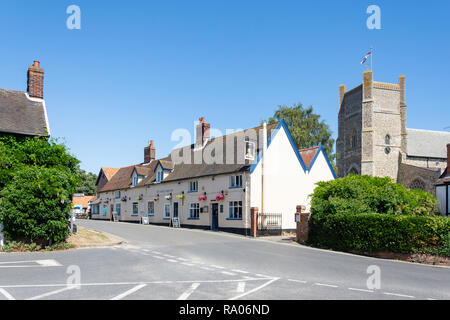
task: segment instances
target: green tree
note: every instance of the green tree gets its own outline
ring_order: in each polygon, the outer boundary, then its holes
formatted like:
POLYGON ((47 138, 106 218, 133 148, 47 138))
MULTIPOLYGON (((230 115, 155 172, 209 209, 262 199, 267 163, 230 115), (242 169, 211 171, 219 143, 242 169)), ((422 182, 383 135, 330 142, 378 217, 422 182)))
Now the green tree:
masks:
POLYGON ((68 222, 71 206, 68 201, 73 193, 78 182, 77 176, 72 173, 67 169, 31 166, 22 169, 17 172, 11 182, 1 191, 0 195, 2 199, 0 203, 0 220, 4 226, 4 232, 7 240, 18 240, 30 243, 37 243, 43 246, 59 242, 63 242, 68 236, 68 222))
POLYGON ((332 133, 329 127, 324 121, 320 119, 320 115, 313 113, 313 107, 311 106, 305 109, 301 103, 297 103, 291 107, 280 105, 274 114, 274 116, 269 118, 268 123, 271 124, 279 121, 284 120, 290 131, 293 139, 299 149, 309 148, 315 146, 322 145, 330 161, 334 164, 334 160, 336 156, 333 152, 333 148, 335 141, 332 137, 332 133))
POLYGON ((95 195, 96 193, 96 183, 97 177, 98 176, 93 173, 89 172, 87 172, 79 167, 77 169, 77 174, 81 181, 77 186, 76 189, 76 193, 82 193, 86 195, 95 195))

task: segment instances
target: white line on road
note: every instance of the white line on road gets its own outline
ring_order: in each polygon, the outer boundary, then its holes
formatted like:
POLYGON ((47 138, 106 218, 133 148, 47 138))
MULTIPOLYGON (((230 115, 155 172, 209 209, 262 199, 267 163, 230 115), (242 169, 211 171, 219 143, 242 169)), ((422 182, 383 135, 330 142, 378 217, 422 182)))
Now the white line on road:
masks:
POLYGON ((211 267, 219 269, 225 269, 225 267, 214 265, 210 265, 211 267))
POLYGON ((239 282, 237 286, 236 292, 241 293, 245 292, 245 287, 246 283, 244 282, 239 282))
POLYGON ((248 295, 257 291, 265 287, 278 280, 280 278, 274 278, 262 285, 247 292, 234 297, 229 299, 230 300, 236 300, 248 295))
POLYGON ((190 260, 178 257, 177 259, 181 261, 188 261, 190 260))
POLYGON ((0 268, 24 268, 43 267, 58 267, 62 266, 60 263, 55 260, 31 260, 29 261, 20 261, 4 262, 0 262, 0 268), (28 265, 17 265, 21 263, 24 263, 28 265))
POLYGON ((241 270, 235 269, 231 270, 231 271, 239 273, 248 274, 249 272, 241 270))
POLYGON ((47 293, 32 297, 26 300, 37 300, 63 292, 75 289, 78 286, 67 286, 67 287, 53 291, 47 293))
POLYGON ((206 267, 198 267, 201 269, 209 271, 214 270, 212 268, 206 267))
POLYGON ((177 300, 186 300, 200 285, 200 283, 193 283, 190 288, 181 295, 177 300))
POLYGON ((307 281, 299 280, 292 279, 288 279, 288 281, 302 283, 307 283, 307 281))
POLYGON ((347 288, 350 290, 354 291, 358 291, 372 293, 375 291, 366 289, 353 288, 347 288))
POLYGON ((221 272, 221 273, 226 275, 235 276, 236 274, 230 272, 224 271, 221 272))
POLYGON ((166 259, 166 261, 174 263, 177 263, 179 261, 171 259, 166 259))
POLYGON ((8 292, 2 288, 0 288, 0 293, 4 295, 8 300, 15 300, 15 298, 8 292))
POLYGON ((112 300, 120 300, 130 295, 147 286, 147 284, 140 284, 125 292, 111 299, 112 300))
POLYGON ((180 263, 187 266, 193 266, 195 265, 190 263, 184 262, 180 263))
POLYGON ((35 262, 44 267, 52 267, 63 266, 55 260, 51 259, 49 260, 38 260, 35 262))
POLYGON ((163 257, 153 255, 152 257, 154 258, 161 259, 166 259, 163 257))
POLYGON ((401 297, 408 298, 414 298, 416 297, 408 295, 393 293, 387 292, 383 292, 383 294, 388 295, 401 297))
POLYGON ((337 285, 333 285, 320 283, 314 283, 315 285, 319 286, 330 287, 335 288, 339 287, 337 285))

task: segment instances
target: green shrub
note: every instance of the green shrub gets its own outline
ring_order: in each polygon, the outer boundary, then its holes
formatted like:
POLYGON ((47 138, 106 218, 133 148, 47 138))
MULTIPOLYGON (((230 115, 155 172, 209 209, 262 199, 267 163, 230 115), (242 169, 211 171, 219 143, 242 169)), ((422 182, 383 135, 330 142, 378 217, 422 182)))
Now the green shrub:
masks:
POLYGON ((36 243, 43 245, 59 242, 63 242, 68 236, 68 221, 70 214, 70 205, 68 201, 77 183, 77 177, 70 170, 59 168, 27 167, 16 172, 12 181, 0 193, 0 197, 3 197, 0 206, 0 220, 3 224, 5 238, 10 241, 15 240, 22 241, 26 243, 36 243))
POLYGON ((433 215, 437 212, 437 199, 432 195, 422 190, 408 190, 401 185, 393 182, 387 177, 383 178, 367 176, 349 175, 349 176, 331 181, 318 183, 318 184, 312 196, 311 207, 312 214, 329 214, 346 213, 351 214, 374 213, 400 215, 418 215, 422 216, 433 215))
POLYGON ((312 214, 310 221, 310 235, 307 243, 315 246, 329 248, 336 250, 346 251, 379 252, 385 251, 401 253, 410 253, 433 248, 449 248, 450 219, 445 217, 409 216, 390 215, 374 213, 355 214, 343 213, 338 213, 333 215, 319 214, 312 214))

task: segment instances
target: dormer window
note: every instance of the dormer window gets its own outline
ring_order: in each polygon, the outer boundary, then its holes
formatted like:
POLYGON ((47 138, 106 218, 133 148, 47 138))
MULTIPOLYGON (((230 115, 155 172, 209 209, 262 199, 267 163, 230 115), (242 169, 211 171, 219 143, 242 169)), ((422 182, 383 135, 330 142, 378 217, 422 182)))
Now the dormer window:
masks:
POLYGON ((132 182, 133 187, 136 187, 139 181, 139 179, 137 175, 136 174, 133 178, 133 184, 132 182))
POLYGON ((162 181, 164 178, 164 172, 161 170, 157 172, 157 175, 156 182, 162 182, 162 181))

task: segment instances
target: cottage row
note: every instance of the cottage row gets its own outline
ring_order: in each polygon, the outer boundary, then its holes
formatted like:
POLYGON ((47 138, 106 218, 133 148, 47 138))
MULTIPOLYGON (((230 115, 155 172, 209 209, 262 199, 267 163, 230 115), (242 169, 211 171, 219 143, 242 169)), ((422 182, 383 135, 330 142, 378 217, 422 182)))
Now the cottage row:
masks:
POLYGON ((309 205, 308 196, 312 193, 317 182, 335 179, 335 174, 323 148, 319 147, 302 150, 298 150, 285 123, 266 124, 229 135, 214 138, 210 138, 210 126, 202 117, 196 127, 196 143, 172 151, 166 158, 156 159, 156 149, 152 140, 144 151, 144 162, 119 169, 111 168, 102 168, 97 181, 98 198, 91 203, 92 219, 139 222, 144 218, 151 224, 170 226, 174 224, 184 227, 220 230, 245 234, 249 234, 251 220, 250 215, 251 208, 257 208, 261 214, 277 214, 281 217, 280 228, 284 230, 295 230, 294 214, 298 205, 309 205))

